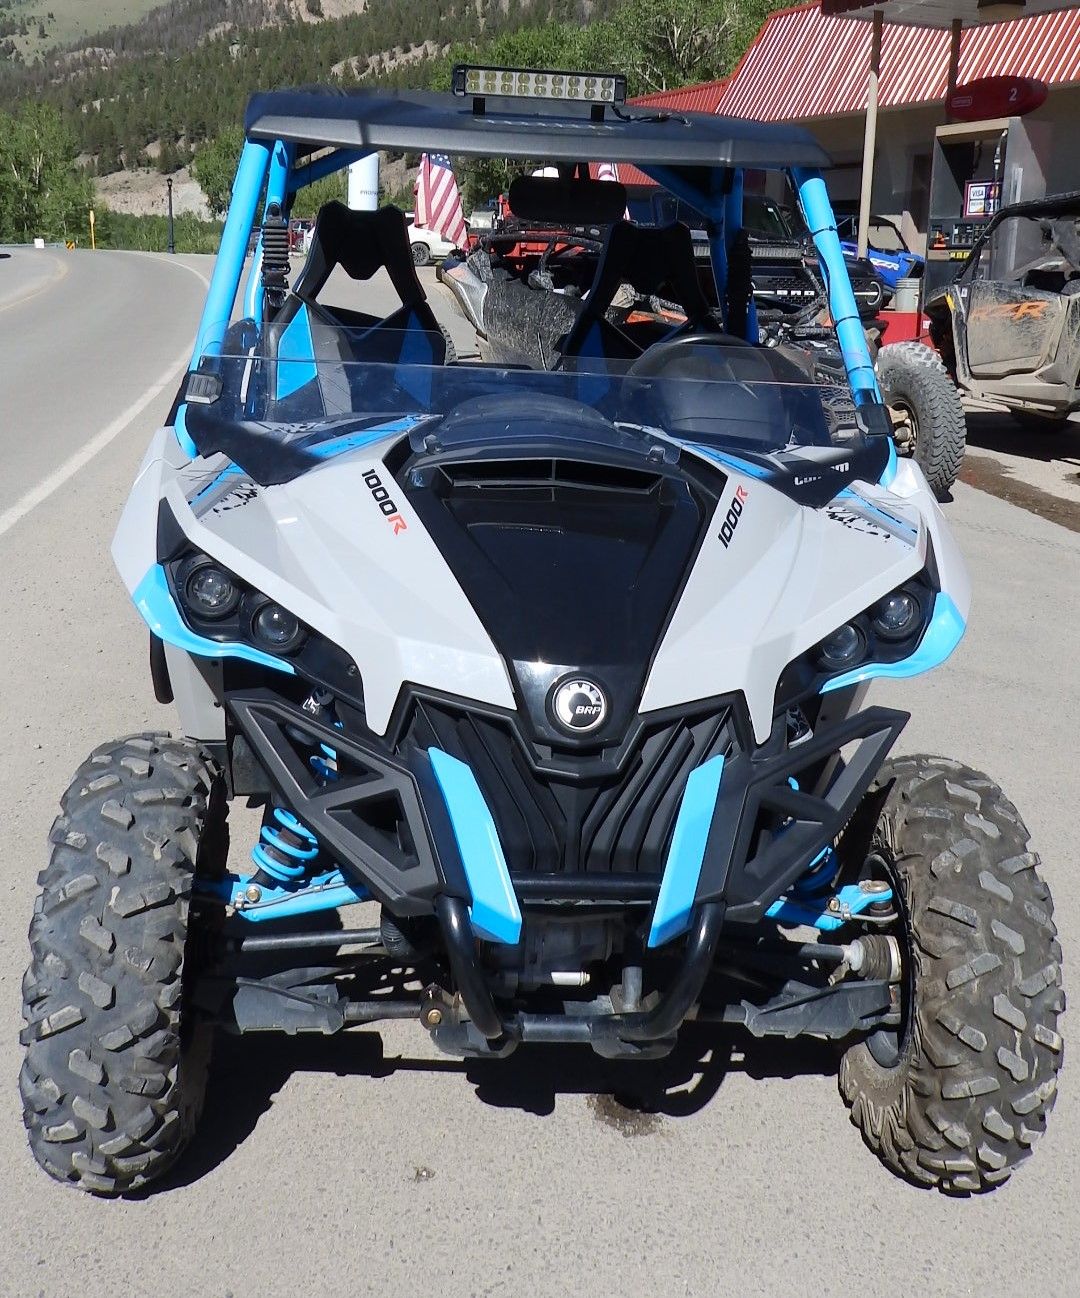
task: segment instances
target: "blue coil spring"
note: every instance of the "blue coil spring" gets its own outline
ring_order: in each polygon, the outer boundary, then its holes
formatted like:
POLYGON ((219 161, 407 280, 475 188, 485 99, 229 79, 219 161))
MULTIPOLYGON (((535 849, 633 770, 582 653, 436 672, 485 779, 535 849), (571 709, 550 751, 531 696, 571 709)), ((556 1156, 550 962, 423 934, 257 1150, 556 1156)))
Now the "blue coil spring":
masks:
POLYGON ((252 851, 252 859, 259 870, 282 883, 295 882, 310 872, 311 867, 320 850, 317 839, 292 813, 277 806, 260 831, 260 839, 252 851))
POLYGON ((339 778, 337 751, 324 743, 320 743, 319 752, 309 758, 309 764, 322 781, 326 784, 339 778))

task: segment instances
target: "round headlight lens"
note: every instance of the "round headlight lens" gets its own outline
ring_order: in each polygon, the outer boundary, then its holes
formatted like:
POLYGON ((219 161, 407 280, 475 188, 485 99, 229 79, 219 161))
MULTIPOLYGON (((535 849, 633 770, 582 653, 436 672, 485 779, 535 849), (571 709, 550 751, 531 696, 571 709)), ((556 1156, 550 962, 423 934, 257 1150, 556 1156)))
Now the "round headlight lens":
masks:
POLYGON ((260 607, 252 619, 252 633, 255 640, 271 651, 279 653, 288 652, 298 647, 304 638, 304 630, 299 621, 292 613, 275 603, 267 603, 260 607))
POLYGON ((895 640, 903 639, 911 635, 918 625, 921 612, 919 603, 914 596, 906 591, 894 591, 879 602, 873 613, 872 624, 874 631, 884 639, 895 640))
POLYGON ((866 646, 866 640, 860 628, 851 622, 843 625, 823 640, 819 645, 817 651, 818 662, 825 669, 831 671, 840 671, 853 666, 863 657, 866 646))
POLYGON ((200 617, 218 619, 228 616, 236 607, 240 598, 240 592, 230 575, 222 569, 213 564, 203 564, 194 568, 188 575, 184 584, 184 599, 191 611, 200 617))

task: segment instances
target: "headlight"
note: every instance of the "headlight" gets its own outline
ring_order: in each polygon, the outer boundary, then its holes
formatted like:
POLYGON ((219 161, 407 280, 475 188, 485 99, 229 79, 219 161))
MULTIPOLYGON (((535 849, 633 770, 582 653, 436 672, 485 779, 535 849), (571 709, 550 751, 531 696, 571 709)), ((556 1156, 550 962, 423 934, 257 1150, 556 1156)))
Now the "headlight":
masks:
POLYGON ((844 624, 819 643, 815 652, 818 663, 825 671, 834 672, 845 670, 855 665, 864 657, 867 646, 866 637, 858 625, 850 622, 844 624))
POLYGON ((295 615, 276 603, 268 602, 258 607, 251 618, 251 632, 253 640, 267 650, 276 654, 288 653, 298 648, 305 638, 305 630, 295 615))
POLYGON ((903 640, 910 636, 921 623, 922 613, 920 604, 913 594, 906 590, 898 590, 889 594, 876 605, 872 611, 872 627, 875 634, 886 640, 903 640))
POLYGON ((236 608, 242 595, 231 575, 206 556, 199 556, 188 566, 181 585, 183 601, 196 616, 215 621, 229 616, 236 608))

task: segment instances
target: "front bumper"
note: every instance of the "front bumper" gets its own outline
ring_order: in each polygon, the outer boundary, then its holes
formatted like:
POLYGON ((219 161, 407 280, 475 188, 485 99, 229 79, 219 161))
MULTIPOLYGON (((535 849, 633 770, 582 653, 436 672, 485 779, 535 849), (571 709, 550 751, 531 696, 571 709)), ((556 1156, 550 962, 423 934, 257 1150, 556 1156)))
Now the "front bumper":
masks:
MULTIPOLYGON (((907 713, 872 707, 789 744, 783 724, 761 749, 741 744, 750 727, 737 723, 696 849, 678 863, 679 883, 674 906, 667 883, 678 834, 673 837, 664 874, 568 873, 554 875, 518 874, 488 833, 488 857, 480 864, 424 754, 395 755, 373 742, 324 725, 266 689, 228 696, 230 714, 284 803, 334 856, 346 878, 366 888, 396 916, 436 915, 464 1012, 461 1023, 446 1022, 434 1035, 456 1053, 495 1052, 520 1040, 583 1040, 604 1054, 650 1053, 654 1043, 668 1042, 701 995, 723 930, 756 923, 842 831, 906 722, 907 713), (601 903, 629 906, 648 916, 655 935, 665 893, 662 942, 676 960, 662 996, 643 1009, 554 1016, 509 1014, 498 1009, 476 940, 499 940, 490 920, 492 906, 505 905, 517 913, 517 933, 534 905, 601 903), (335 748, 343 777, 329 786, 321 783, 300 752, 296 734, 335 748), (377 830, 366 811, 376 809, 377 830), (478 931, 479 912, 489 917, 478 931)), ((860 1012, 872 1013, 884 991, 868 982, 860 1012)))

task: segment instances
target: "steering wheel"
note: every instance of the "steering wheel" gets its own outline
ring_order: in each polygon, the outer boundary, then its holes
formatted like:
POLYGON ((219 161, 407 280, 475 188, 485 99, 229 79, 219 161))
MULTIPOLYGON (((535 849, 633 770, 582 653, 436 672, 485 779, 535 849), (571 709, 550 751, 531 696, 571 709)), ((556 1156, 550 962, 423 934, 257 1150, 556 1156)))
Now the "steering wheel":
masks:
POLYGON ((652 345, 633 361, 626 371, 628 375, 651 377, 658 375, 683 353, 689 355, 690 349, 701 346, 756 350, 749 342, 718 330, 706 330, 698 328, 684 333, 679 333, 652 345))

